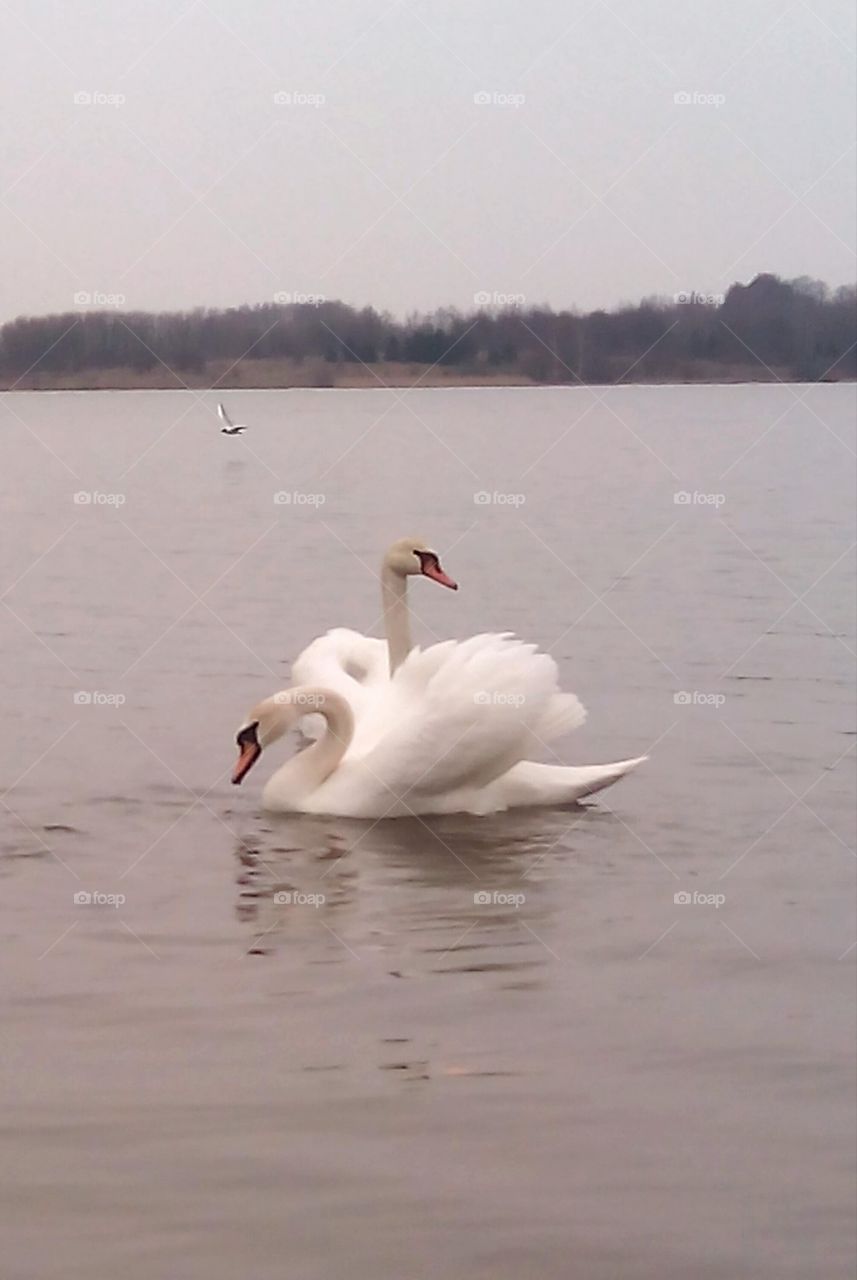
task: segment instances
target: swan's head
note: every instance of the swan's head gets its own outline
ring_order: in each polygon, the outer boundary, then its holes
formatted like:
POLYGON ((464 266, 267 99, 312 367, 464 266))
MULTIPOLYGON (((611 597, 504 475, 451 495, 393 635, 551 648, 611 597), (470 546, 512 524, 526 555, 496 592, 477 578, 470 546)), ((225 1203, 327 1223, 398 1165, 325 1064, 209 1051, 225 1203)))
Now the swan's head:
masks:
POLYGON ((288 725, 284 709, 276 700, 278 694, 261 701, 252 709, 237 732, 236 739, 239 755, 232 773, 232 784, 239 784, 261 756, 263 748, 275 741, 286 732, 288 725))
MULTIPOLYGON (((263 700, 252 709, 237 732, 236 739, 239 755, 232 773, 232 783, 239 785, 260 757, 264 748, 276 742, 305 716, 317 713, 338 717, 337 724, 342 720, 341 700, 331 692, 305 686, 284 690, 263 700)), ((341 733, 351 732, 342 726, 341 733)))
POLYGON ((384 567, 401 577, 414 576, 424 576, 450 589, 457 590, 457 583, 442 569, 438 554, 428 546, 424 539, 417 537, 408 537, 397 540, 387 551, 384 561, 384 567))

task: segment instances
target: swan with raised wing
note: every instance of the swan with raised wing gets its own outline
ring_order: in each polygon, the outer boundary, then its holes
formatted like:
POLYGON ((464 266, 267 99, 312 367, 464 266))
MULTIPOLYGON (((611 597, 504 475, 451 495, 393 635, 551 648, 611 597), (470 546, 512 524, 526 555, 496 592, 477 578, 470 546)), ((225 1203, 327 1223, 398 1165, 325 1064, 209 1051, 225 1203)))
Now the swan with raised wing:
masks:
POLYGON ((319 740, 287 761, 270 779, 263 790, 263 804, 268 810, 370 818, 458 812, 486 814, 517 807, 568 804, 612 784, 643 761, 644 757, 603 765, 575 767, 528 762, 526 755, 582 723, 586 713, 575 696, 558 692, 555 660, 510 636, 480 635, 460 643, 448 641, 409 654, 358 720, 342 692, 321 686, 296 686, 269 697, 254 707, 237 733, 239 756, 231 781, 240 783, 265 750, 310 712, 322 716, 326 727, 319 740))

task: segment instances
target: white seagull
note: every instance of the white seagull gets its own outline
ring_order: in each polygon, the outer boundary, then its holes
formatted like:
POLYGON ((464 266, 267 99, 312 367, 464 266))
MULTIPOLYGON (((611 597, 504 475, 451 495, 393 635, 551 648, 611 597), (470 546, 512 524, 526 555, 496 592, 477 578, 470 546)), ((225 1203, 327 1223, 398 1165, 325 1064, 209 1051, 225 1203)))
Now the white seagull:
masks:
POLYGON ((247 424, 236 424, 232 422, 225 409, 223 404, 219 403, 217 409, 218 416, 225 425, 220 429, 222 433, 230 435, 240 435, 245 431, 247 424))

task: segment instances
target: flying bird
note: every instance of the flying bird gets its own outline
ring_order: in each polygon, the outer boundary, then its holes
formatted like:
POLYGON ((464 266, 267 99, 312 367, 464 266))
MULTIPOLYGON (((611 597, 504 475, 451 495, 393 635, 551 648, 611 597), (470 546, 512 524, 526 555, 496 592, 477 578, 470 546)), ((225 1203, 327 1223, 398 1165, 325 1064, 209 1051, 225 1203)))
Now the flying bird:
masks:
POLYGON ((240 435, 245 431, 247 424, 237 424, 233 423, 226 411, 223 404, 219 403, 217 409, 218 416, 224 424, 221 429, 222 433, 230 435, 240 435))

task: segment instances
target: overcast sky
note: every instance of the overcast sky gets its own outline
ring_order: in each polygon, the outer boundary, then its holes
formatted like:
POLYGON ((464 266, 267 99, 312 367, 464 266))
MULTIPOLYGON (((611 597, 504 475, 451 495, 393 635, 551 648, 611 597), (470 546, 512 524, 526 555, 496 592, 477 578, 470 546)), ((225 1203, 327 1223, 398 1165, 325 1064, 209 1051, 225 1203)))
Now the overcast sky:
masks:
POLYGON ((713 292, 765 270, 844 283, 855 279, 855 18, 847 0, 353 0, 4 0, 0 93, 2 296, 0 318, 73 309, 76 292, 122 295, 128 308, 159 309, 265 301, 278 294, 336 297, 403 313, 449 303, 468 308, 478 293, 587 308, 691 289, 713 292))

